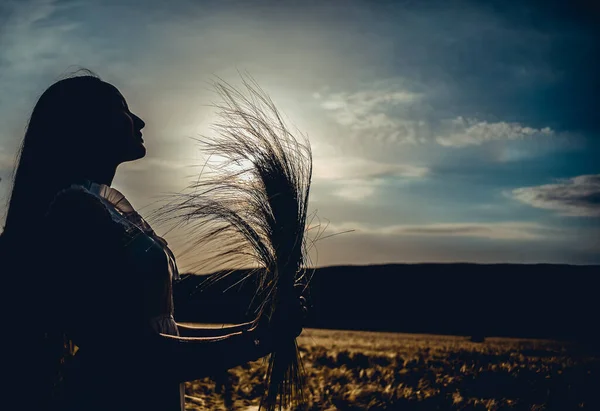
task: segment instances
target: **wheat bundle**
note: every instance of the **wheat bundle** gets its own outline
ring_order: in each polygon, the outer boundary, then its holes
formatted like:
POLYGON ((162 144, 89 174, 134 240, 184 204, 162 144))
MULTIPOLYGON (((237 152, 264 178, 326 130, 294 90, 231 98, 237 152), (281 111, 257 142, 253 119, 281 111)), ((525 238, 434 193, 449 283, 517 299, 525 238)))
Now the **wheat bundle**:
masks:
MULTIPOLYGON (((298 304, 296 285, 307 287, 312 273, 307 270, 309 242, 306 237, 307 211, 312 172, 312 156, 308 139, 303 136, 300 140, 291 133, 272 101, 253 79, 243 76, 241 91, 220 79, 212 83, 222 102, 214 105, 218 110, 219 122, 212 126, 216 136, 198 138, 204 152, 217 161, 211 165, 209 161, 198 181, 191 185, 187 193, 179 194, 161 209, 161 213, 177 220, 178 224, 191 230, 192 239, 187 252, 199 246, 203 249, 199 264, 205 269, 227 266, 234 269, 252 267, 248 276, 254 275, 258 278, 255 298, 258 302, 257 316, 270 321, 276 317, 284 318, 290 304, 298 304)), ((304 403, 304 373, 296 341, 288 338, 276 342, 274 353, 269 356, 266 378, 266 392, 261 401, 261 407, 270 410, 286 408, 304 403)), ((212 277, 213 282, 226 275, 227 271, 212 277)))

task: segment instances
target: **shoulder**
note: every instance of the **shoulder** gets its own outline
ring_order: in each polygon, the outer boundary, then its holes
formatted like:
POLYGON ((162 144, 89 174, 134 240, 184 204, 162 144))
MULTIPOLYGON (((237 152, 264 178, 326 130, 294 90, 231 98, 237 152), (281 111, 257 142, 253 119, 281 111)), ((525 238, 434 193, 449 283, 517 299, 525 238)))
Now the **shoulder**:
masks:
POLYGON ((71 186, 58 192, 50 203, 46 216, 46 222, 51 225, 57 224, 64 228, 71 226, 74 228, 83 229, 86 227, 102 228, 103 231, 114 229, 116 225, 113 220, 110 212, 102 200, 96 195, 88 190, 85 186, 79 185, 71 185, 71 186))
POLYGON ((88 211, 94 211, 99 214, 109 214, 108 210, 99 197, 95 195, 82 185, 74 184, 69 187, 58 192, 52 200, 49 206, 47 215, 51 215, 67 211, 69 212, 88 211))

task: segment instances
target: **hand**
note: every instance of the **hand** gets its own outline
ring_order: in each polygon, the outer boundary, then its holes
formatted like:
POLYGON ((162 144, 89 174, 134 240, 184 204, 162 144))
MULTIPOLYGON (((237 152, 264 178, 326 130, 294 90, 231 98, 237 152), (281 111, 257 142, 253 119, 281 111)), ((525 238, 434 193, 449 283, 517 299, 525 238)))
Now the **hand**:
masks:
POLYGON ((297 297, 297 303, 281 309, 274 312, 270 319, 266 313, 255 320, 255 325, 251 327, 248 331, 252 333, 253 337, 266 353, 271 352, 276 345, 277 340, 281 341, 292 340, 300 335, 307 318, 308 312, 308 306, 307 299, 303 294, 305 287, 293 287, 297 297))
POLYGON ((280 332, 284 335, 291 335, 294 339, 300 335, 308 317, 308 305, 306 295, 308 290, 309 289, 302 284, 298 283, 294 285, 294 293, 297 298, 297 303, 286 307, 282 310, 274 312, 275 317, 271 319, 270 325, 275 333, 280 332))

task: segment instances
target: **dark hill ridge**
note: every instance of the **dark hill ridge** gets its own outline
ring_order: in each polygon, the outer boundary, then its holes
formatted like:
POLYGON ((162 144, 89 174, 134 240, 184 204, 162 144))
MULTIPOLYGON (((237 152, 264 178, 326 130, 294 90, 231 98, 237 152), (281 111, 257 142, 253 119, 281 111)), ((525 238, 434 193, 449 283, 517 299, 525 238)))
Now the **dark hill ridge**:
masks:
MULTIPOLYGON (((595 339, 599 332, 600 302, 599 298, 600 266, 492 264, 401 264, 354 266, 337 266, 317 268, 312 281, 311 294, 314 307, 307 326, 319 328, 348 329, 470 335, 478 334, 500 336, 575 339, 595 339)), ((188 274, 175 286, 176 312, 178 321, 211 322, 236 322, 245 320, 244 312, 252 298, 253 280, 235 286, 225 293, 221 292, 243 277, 247 272, 237 271, 221 283, 195 293, 190 293, 208 277, 188 274)))

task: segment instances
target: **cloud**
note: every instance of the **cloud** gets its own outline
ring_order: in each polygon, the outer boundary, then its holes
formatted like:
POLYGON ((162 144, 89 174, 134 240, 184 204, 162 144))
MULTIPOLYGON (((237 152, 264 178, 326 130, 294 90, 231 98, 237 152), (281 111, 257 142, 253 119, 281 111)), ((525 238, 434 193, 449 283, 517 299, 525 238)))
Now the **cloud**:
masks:
POLYGON ((555 131, 548 127, 545 127, 540 129, 524 126, 518 123, 498 122, 489 123, 485 121, 479 121, 475 119, 466 119, 461 116, 449 121, 450 129, 447 134, 437 136, 435 140, 438 144, 448 147, 463 147, 473 145, 480 145, 486 142, 501 140, 499 141, 519 140, 528 138, 551 137, 555 135, 555 131))
POLYGON ((314 179, 325 180, 367 179, 390 177, 420 178, 426 176, 430 170, 426 167, 418 166, 407 164, 393 164, 377 162, 362 158, 354 157, 332 157, 320 159, 314 163, 314 179))
POLYGON ((375 192, 376 187, 372 184, 366 184, 360 181, 355 184, 348 184, 334 191, 333 194, 344 199, 352 201, 360 201, 372 196, 375 192))
POLYGON ((502 240, 531 240, 543 238, 553 230, 536 223, 530 222, 451 223, 437 223, 417 225, 392 225, 384 227, 371 226, 358 223, 345 222, 341 224, 333 224, 328 228, 333 232, 341 232, 349 230, 354 230, 359 233, 386 236, 409 236, 442 237, 465 237, 480 238, 502 240))
MULTIPOLYGON (((435 262, 517 263, 599 264, 600 260, 597 246, 594 250, 587 241, 581 238, 581 234, 569 236, 565 239, 559 235, 554 239, 530 240, 526 239, 492 240, 475 237, 471 238, 464 236, 396 236, 374 235, 357 232, 341 233, 330 226, 324 234, 334 236, 317 242, 311 254, 313 262, 316 266, 343 264, 375 264, 399 262, 410 263, 435 262), (338 232, 342 235, 333 235, 338 232)), ((585 238, 592 239, 591 234, 585 238)))
MULTIPOLYGON (((476 118, 467 118, 462 116, 448 117, 448 112, 433 109, 437 92, 432 89, 419 93, 403 90, 390 79, 386 89, 375 86, 353 93, 347 92, 329 93, 317 92, 312 95, 318 101, 321 108, 338 124, 370 141, 397 144, 419 144, 434 143, 444 147, 458 147, 477 146, 494 141, 507 141, 541 139, 549 140, 566 137, 565 133, 558 133, 550 127, 535 128, 516 122, 499 121, 490 122, 476 118)), ((528 152, 521 155, 527 158, 528 152)))
POLYGON ((386 179, 399 180, 418 180, 428 175, 429 171, 427 167, 405 164, 393 164, 377 162, 362 158, 354 157, 324 157, 317 159, 314 163, 314 170, 313 175, 316 182, 326 182, 332 185, 332 194, 347 200, 354 201, 363 200, 374 195, 378 187, 386 184, 386 179))
POLYGON ((567 179, 562 179, 555 183, 537 186, 519 188, 512 191, 512 196, 518 200, 533 207, 557 211, 562 215, 569 216, 581 216, 596 217, 600 216, 600 174, 594 175, 582 175, 567 179))
POLYGON ((421 98, 420 94, 392 88, 387 90, 365 90, 353 93, 345 92, 335 93, 323 98, 319 93, 315 93, 314 97, 320 100, 321 107, 330 112, 341 124, 345 124, 357 129, 369 128, 374 125, 387 126, 393 124, 393 120, 382 114, 380 110, 402 104, 409 104, 414 102, 421 98))
MULTIPOLYGON (((0 30, 0 36, 3 40, 3 50, 0 63, 5 69, 9 68, 11 73, 17 75, 22 78, 33 73, 40 73, 56 67, 56 63, 60 58, 71 54, 74 50, 74 42, 79 47, 77 51, 86 51, 86 49, 73 33, 81 25, 76 22, 65 20, 62 16, 65 11, 72 7, 72 3, 66 3, 55 0, 37 0, 39 1, 7 3, 7 12, 10 17, 0 30)), ((88 51, 87 55, 94 54, 88 51)), ((23 83, 18 85, 23 88, 23 83)))
POLYGON ((145 158, 139 161, 127 163, 123 166, 127 171, 138 171, 145 172, 154 170, 157 171, 175 171, 184 169, 199 168, 203 166, 199 165, 187 165, 180 161, 171 160, 163 158, 153 157, 151 158, 145 158))
POLYGON ((423 132, 419 129, 426 126, 425 121, 413 120, 397 115, 396 110, 405 111, 418 104, 425 95, 404 89, 390 80, 385 87, 377 84, 365 89, 354 92, 342 92, 332 93, 314 92, 313 96, 319 103, 320 107, 326 111, 330 118, 338 124, 346 127, 350 130, 366 135, 373 139, 395 143, 415 143, 423 132))

